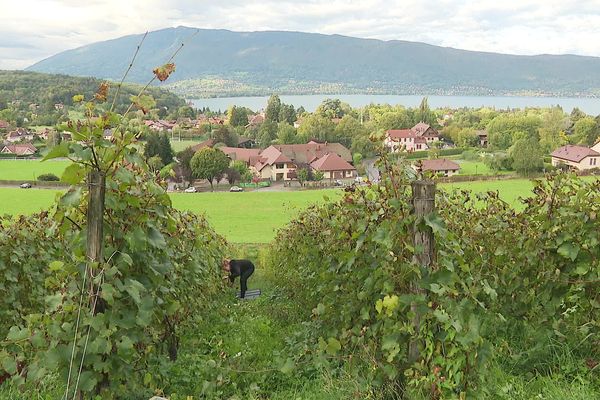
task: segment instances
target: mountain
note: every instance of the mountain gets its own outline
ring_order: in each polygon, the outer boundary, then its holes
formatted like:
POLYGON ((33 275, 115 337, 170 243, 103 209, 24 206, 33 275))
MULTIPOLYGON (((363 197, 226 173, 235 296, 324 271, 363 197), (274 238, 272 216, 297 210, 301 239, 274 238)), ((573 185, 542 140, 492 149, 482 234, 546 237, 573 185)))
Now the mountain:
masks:
MULTIPOLYGON (((185 45, 175 59, 177 68, 166 86, 187 97, 262 94, 277 92, 282 94, 339 93, 496 95, 515 94, 581 96, 600 96, 600 58, 570 55, 547 55, 523 56, 469 51, 398 40, 388 41, 309 33, 273 31, 257 32, 238 32, 177 27, 150 32, 140 50, 135 64, 128 77, 130 81, 141 83, 151 78, 153 68, 166 62, 184 40, 185 45)), ((114 80, 120 79, 143 35, 132 35, 96 43, 60 53, 30 66, 27 70, 93 77, 114 80)))

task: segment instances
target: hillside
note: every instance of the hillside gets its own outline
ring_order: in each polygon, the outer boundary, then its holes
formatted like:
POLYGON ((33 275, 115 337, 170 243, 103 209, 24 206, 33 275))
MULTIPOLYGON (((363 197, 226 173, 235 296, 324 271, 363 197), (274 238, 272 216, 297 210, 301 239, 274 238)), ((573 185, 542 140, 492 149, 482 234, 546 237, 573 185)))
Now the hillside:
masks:
MULTIPOLYGON (((407 41, 387 41, 310 33, 270 31, 264 32, 238 32, 177 27, 150 32, 129 75, 132 81, 140 83, 151 77, 151 69, 165 62, 182 41, 186 41, 185 48, 176 56, 177 70, 169 81, 170 88, 187 97, 262 94, 277 92, 286 94, 343 93, 418 94, 460 94, 483 95, 518 94, 586 96, 600 95, 600 58, 569 55, 521 56, 460 50, 407 41)), ((30 66, 27 70, 113 79, 118 79, 125 70, 142 35, 132 35, 93 44, 60 53, 30 66)))
MULTIPOLYGON (((98 88, 102 80, 95 78, 74 77, 61 74, 51 74, 21 71, 0 71, 0 110, 10 107, 25 110, 29 109, 29 105, 34 103, 40 106, 36 114, 52 113, 56 111, 54 106, 57 102, 69 107, 73 104, 72 97, 77 94, 83 94, 86 99, 91 98, 98 88)), ((155 98, 158 108, 166 107, 169 109, 185 105, 185 101, 172 93, 159 88, 150 87, 148 91, 155 98)), ((129 96, 138 94, 141 88, 139 84, 125 84, 122 89, 116 105, 118 111, 123 112, 130 103, 129 96)), ((111 89, 108 96, 111 100, 114 93, 111 89)))

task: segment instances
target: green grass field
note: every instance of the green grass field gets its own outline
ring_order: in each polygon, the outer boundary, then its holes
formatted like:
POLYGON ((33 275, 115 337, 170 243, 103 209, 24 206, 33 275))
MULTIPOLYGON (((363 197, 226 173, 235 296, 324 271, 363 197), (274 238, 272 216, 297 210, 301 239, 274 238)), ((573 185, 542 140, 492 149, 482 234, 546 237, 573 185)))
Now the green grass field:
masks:
POLYGON ((51 160, 42 162, 38 160, 0 160, 0 180, 36 180, 37 176, 47 173, 51 173, 60 177, 65 169, 71 162, 67 160, 51 160))
POLYGON ((301 211, 310 204, 325 201, 324 196, 334 199, 342 193, 338 190, 316 190, 314 191, 284 192, 254 192, 232 193, 227 192, 207 193, 180 193, 172 194, 173 204, 176 208, 206 214, 208 220, 214 227, 216 231, 223 235, 230 241, 240 243, 265 243, 273 239, 276 229, 281 228, 301 211))
POLYGON ((175 140, 171 140, 171 145, 173 149, 176 153, 185 149, 190 146, 196 145, 197 144, 201 142, 201 140, 196 141, 192 140, 180 140, 182 141, 175 140))
MULTIPOLYGON (((238 193, 221 192, 209 193, 172 193, 173 204, 176 208, 205 214, 218 233, 223 235, 232 243, 265 243, 273 240, 276 230, 282 227, 310 204, 325 201, 324 195, 333 200, 342 194, 338 189, 284 192, 262 191, 238 193)), ((0 188, 0 214, 28 214, 48 208, 59 191, 51 190, 8 188, 0 188)), ((518 201, 518 197, 528 197, 531 193, 534 183, 525 179, 464 182, 439 185, 446 190, 459 189, 467 189, 477 192, 498 191, 502 199, 517 209, 522 208, 522 204, 518 201)))
POLYGON ((453 160, 460 165, 459 175, 488 175, 507 174, 512 172, 510 171, 500 171, 496 173, 487 167, 483 162, 479 161, 470 161, 459 159, 453 160))

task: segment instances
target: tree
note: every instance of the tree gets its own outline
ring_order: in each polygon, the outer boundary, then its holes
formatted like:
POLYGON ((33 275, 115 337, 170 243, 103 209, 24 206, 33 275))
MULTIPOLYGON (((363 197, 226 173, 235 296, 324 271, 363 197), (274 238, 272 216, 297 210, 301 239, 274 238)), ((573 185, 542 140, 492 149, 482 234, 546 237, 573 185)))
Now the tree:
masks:
POLYGON ((335 124, 329 119, 316 114, 311 114, 303 119, 302 123, 298 129, 298 136, 300 136, 305 143, 312 139, 316 139, 322 141, 327 141, 331 142, 335 141, 335 124))
POLYGON ((430 110, 428 103, 428 98, 424 97, 421 102, 418 109, 415 112, 415 122, 424 122, 431 125, 436 122, 435 114, 430 110))
POLYGON ((274 94, 270 96, 268 101, 267 106, 265 110, 265 121, 275 122, 275 123, 279 122, 279 117, 281 109, 281 101, 278 95, 274 94))
POLYGON ((543 166, 543 153, 540 147, 539 141, 534 137, 529 137, 517 140, 510 150, 510 154, 513 160, 512 166, 516 172, 522 175, 529 176, 531 173, 542 170, 543 166))
POLYGON ((314 181, 322 181, 324 178, 324 173, 323 171, 315 170, 313 173, 313 177, 314 181))
POLYGON ((297 119, 296 111, 295 110, 293 105, 287 105, 282 103, 281 105, 279 114, 278 119, 279 122, 288 123, 286 124, 292 125, 297 119))
POLYGON ((594 118, 590 117, 584 117, 577 121, 574 126, 573 131, 574 135, 574 139, 577 143, 589 146, 593 145, 596 141, 600 133, 600 128, 597 122, 594 118))
POLYGON ((357 119, 350 115, 345 115, 335 127, 334 131, 334 135, 341 143, 347 147, 349 147, 354 139, 361 136, 366 136, 368 132, 365 126, 358 121, 357 119))
POLYGON ((169 138, 166 134, 162 134, 159 139, 158 148, 158 154, 162 161, 163 165, 169 165, 173 160, 173 150, 171 146, 169 138))
POLYGON ((297 137, 295 128, 287 123, 283 122, 279 123, 277 133, 277 140, 279 144, 292 144, 296 143, 297 137))
POLYGON ((231 167, 230 167, 225 170, 225 174, 226 178, 230 185, 234 185, 236 181, 238 181, 242 178, 238 170, 231 167))
MULTIPOLYGON (((252 175, 247 165, 244 161, 238 160, 234 160, 231 164, 229 168, 231 170, 233 170, 237 172, 237 179, 243 181, 248 181, 251 179, 252 175)), ((234 183, 230 181, 231 185, 232 184, 234 183)), ((229 180, 229 176, 228 174, 228 178, 229 180)))
POLYGON ((227 146, 233 147, 237 145, 237 137, 232 133, 228 127, 224 125, 220 125, 217 130, 214 131, 212 136, 216 143, 223 143, 227 146))
POLYGON ((234 127, 245 127, 248 123, 248 109, 244 107, 239 107, 234 105, 228 110, 229 124, 234 127))
POLYGON ((195 153, 191 146, 178 153, 177 155, 178 167, 179 165, 178 171, 176 171, 183 181, 190 182, 192 181, 193 177, 192 169, 190 164, 191 160, 195 153))
POLYGON ((315 113, 323 117, 331 119, 334 118, 341 118, 351 110, 349 104, 343 103, 338 99, 332 99, 328 98, 323 101, 316 109, 315 113))
POLYGON ((154 172, 159 171, 164 165, 160 157, 161 156, 156 155, 147 159, 147 163, 149 168, 154 172))
POLYGON ((304 182, 306 182, 309 178, 309 173, 307 168, 298 168, 296 172, 297 176, 297 179, 301 186, 302 186, 304 182))
POLYGON ((540 129, 539 127, 540 144, 544 152, 548 153, 559 147, 563 143, 561 138, 564 134, 564 131, 566 127, 567 118, 562 109, 558 107, 553 107, 543 114, 540 129))
POLYGON ((159 155, 160 151, 160 138, 158 133, 151 133, 146 139, 146 143, 144 147, 144 156, 148 159, 154 156, 159 155))
POLYGON ((195 110, 191 107, 186 105, 187 106, 182 106, 178 108, 177 113, 177 117, 180 118, 195 118, 196 114, 195 110))
POLYGON ((211 191, 213 191, 213 180, 223 174, 228 167, 230 160, 221 150, 207 147, 197 152, 192 158, 190 164, 193 175, 198 178, 208 180, 211 186, 211 191))
POLYGON ((266 121, 260 126, 257 137, 257 140, 261 148, 265 148, 271 145, 273 141, 277 138, 277 131, 278 127, 276 123, 271 121, 266 121))

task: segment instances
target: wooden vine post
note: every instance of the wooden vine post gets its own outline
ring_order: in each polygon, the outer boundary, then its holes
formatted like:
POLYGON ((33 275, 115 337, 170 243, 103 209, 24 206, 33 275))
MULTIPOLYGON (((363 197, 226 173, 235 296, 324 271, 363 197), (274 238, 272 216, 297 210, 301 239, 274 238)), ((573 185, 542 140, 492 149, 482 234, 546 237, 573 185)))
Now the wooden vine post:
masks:
POLYGON ((102 263, 103 237, 103 222, 105 198, 105 174, 99 170, 94 170, 88 174, 89 200, 87 214, 87 241, 86 254, 89 262, 94 263, 102 263))
MULTIPOLYGON (((435 210, 435 198, 436 186, 434 182, 429 180, 417 180, 412 183, 412 190, 413 212, 415 216, 414 235, 414 241, 415 255, 413 261, 423 270, 430 268, 435 259, 435 255, 434 236, 431 228, 422 223, 424 217, 435 210)), ((419 359, 419 345, 418 340, 412 339, 409 344, 408 357, 410 364, 419 359)), ((411 305, 411 310, 414 314, 413 322, 413 326, 415 330, 415 336, 417 336, 420 329, 420 318, 417 305, 414 301, 411 305)), ((416 281, 411 284, 413 294, 422 294, 423 290, 418 285, 416 281)))

